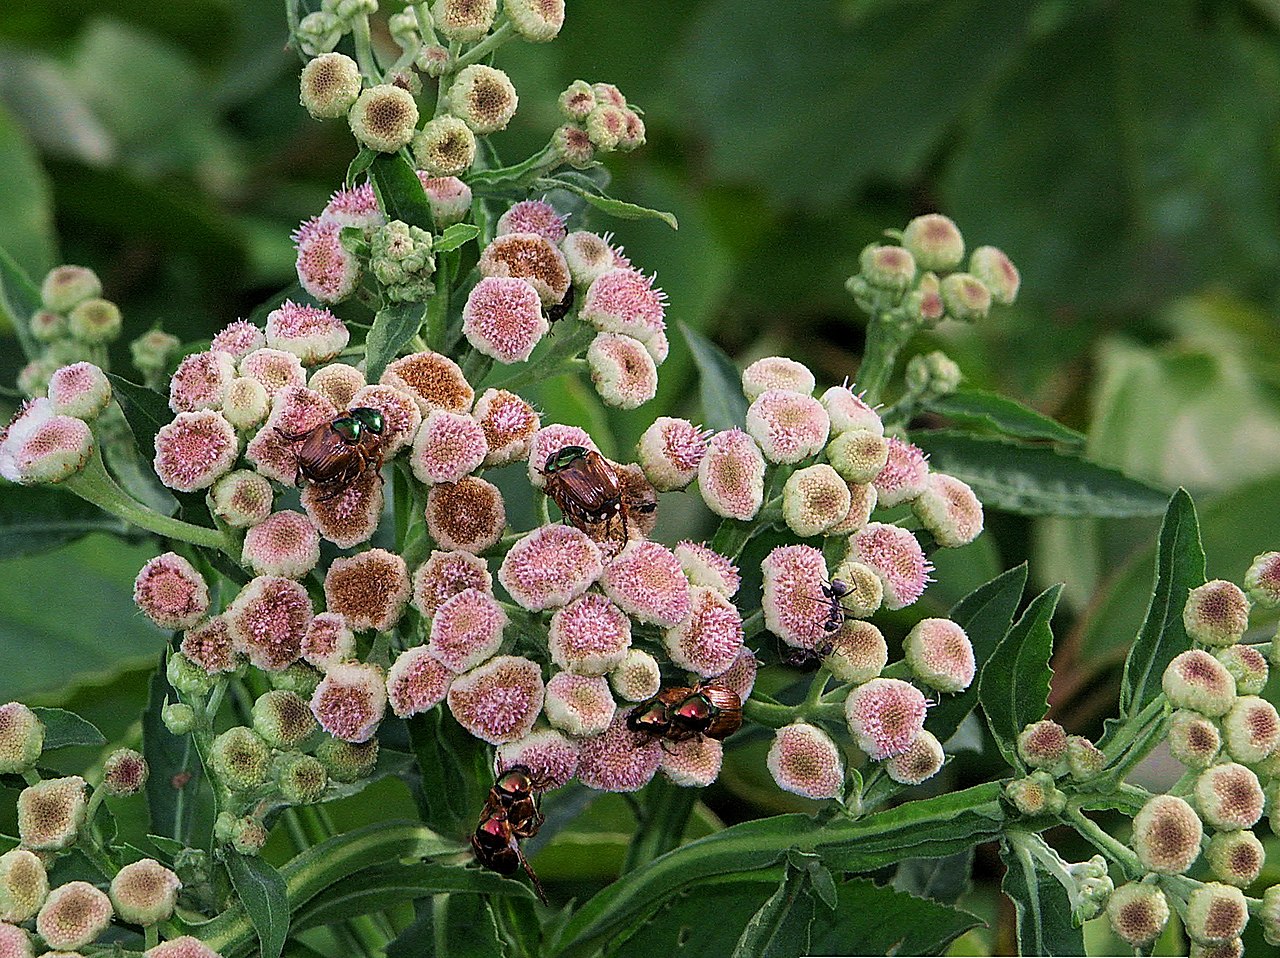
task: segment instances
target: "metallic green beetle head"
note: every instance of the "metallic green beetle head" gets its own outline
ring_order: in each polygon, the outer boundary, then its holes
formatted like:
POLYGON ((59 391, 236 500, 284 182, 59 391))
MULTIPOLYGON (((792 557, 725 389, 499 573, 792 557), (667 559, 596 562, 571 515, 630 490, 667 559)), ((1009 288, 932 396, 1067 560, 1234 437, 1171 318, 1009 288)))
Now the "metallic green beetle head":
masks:
POLYGON ((353 417, 340 417, 333 420, 330 424, 331 428, 348 444, 354 444, 358 442, 364 427, 361 421, 353 417))
POLYGON ((578 460, 586 457, 589 451, 586 447, 578 446, 565 446, 550 455, 545 464, 544 472, 549 474, 568 467, 578 460))
POLYGON ((359 407, 349 411, 351 417, 357 420, 374 435, 380 435, 384 429, 384 416, 380 410, 366 407, 359 407))

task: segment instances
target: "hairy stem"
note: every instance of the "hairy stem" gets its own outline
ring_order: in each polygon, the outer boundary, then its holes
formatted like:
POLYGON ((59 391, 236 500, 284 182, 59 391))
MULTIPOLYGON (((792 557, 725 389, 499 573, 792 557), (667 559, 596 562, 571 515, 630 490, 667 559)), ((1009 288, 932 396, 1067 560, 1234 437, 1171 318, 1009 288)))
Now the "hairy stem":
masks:
POLYGON ((865 393, 865 401, 873 406, 880 402, 895 366, 898 353, 910 337, 913 329, 911 325, 889 318, 881 313, 873 315, 867 327, 865 351, 858 373, 857 387, 865 393))
POLYGON ((465 53, 458 57, 456 63, 457 69, 479 62, 514 36, 514 28, 510 21, 503 24, 465 53))

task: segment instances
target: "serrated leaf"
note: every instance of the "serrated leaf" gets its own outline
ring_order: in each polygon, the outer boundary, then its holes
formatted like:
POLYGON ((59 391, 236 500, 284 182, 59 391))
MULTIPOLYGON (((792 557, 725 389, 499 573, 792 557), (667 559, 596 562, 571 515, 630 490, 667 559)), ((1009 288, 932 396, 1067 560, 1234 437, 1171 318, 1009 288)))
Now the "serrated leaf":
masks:
MULTIPOLYGON (((371 162, 369 170, 379 201, 389 220, 399 220, 431 232, 433 228, 433 217, 430 205, 420 180, 406 159, 399 154, 379 154, 371 162)), ((376 377, 370 375, 369 380, 376 382, 376 377)))
POLYGON ((1086 439, 1084 435, 1057 422, 1051 418, 999 394, 972 388, 962 388, 953 393, 931 399, 924 404, 924 409, 965 424, 985 426, 1011 437, 1027 439, 1042 439, 1074 446, 1082 445, 1086 439))
POLYGON ((115 374, 108 373, 113 395, 122 410, 134 436, 135 442, 145 461, 150 464, 155 458, 155 437, 160 428, 172 421, 174 416, 165 397, 154 390, 131 382, 115 374))
POLYGON ((479 228, 473 224, 465 223, 455 223, 446 228, 432 243, 432 252, 448 252, 459 248, 480 234, 479 228))
POLYGON ((740 428, 744 425, 748 404, 742 389, 741 373, 730 357, 720 348, 695 329, 681 322, 680 329, 689 347, 699 371, 699 386, 703 410, 703 422, 706 427, 717 430, 740 428))
POLYGON ((982 924, 978 918, 967 912, 863 879, 854 879, 839 886, 839 906, 835 912, 817 914, 811 933, 811 955, 942 955, 953 941, 968 930, 982 924))
POLYGON ((1049 663, 1053 648, 1053 636, 1050 625, 1062 588, 1061 584, 1050 587, 1034 599, 996 648, 981 673, 979 699, 998 747, 1010 765, 1016 768, 1022 767, 1016 752, 1016 738, 1025 726, 1044 717, 1047 711, 1052 672, 1049 663))
POLYGON ((809 953, 810 931, 815 915, 815 905, 807 872, 788 864, 782 880, 775 891, 749 919, 732 953, 732 958, 798 958, 809 953))
POLYGON ((226 858, 227 870, 233 886, 259 937, 262 958, 280 958, 290 928, 290 911, 284 878, 273 867, 258 856, 246 856, 231 851, 226 858))
POLYGON ((0 554, 7 558, 36 554, 74 541, 91 532, 102 532, 119 535, 129 531, 128 525, 75 495, 57 487, 0 484, 0 554))
POLYGON ((45 727, 44 749, 48 750, 74 746, 99 746, 106 743, 106 738, 96 726, 72 712, 57 708, 46 708, 36 707, 32 709, 45 727))
POLYGON ((1170 500, 1160 531, 1153 593, 1143 625, 1126 659, 1120 697, 1121 719, 1132 718, 1161 693, 1161 682, 1165 668, 1175 656, 1192 646, 1183 624, 1182 613, 1188 592, 1206 582, 1206 556, 1202 545, 1194 502, 1184 489, 1178 489, 1170 500))
POLYGON ((163 835, 193 847, 204 845, 213 823, 213 798, 191 735, 175 736, 166 729, 160 715, 166 700, 177 700, 165 677, 165 656, 161 655, 158 668, 151 678, 148 704, 142 718, 143 752, 149 767, 149 776, 145 786, 151 833, 163 835))
POLYGON ((670 212, 652 209, 608 196, 589 180, 590 186, 584 185, 585 177, 569 177, 561 176, 536 180, 533 185, 535 189, 561 189, 581 197, 590 205, 613 217, 621 219, 658 219, 675 231, 679 228, 677 218, 670 212))
MULTIPOLYGON (((1053 876, 1044 870, 1020 841, 1002 842, 1001 857, 1007 867, 1001 889, 1015 904, 1019 954, 1045 956, 1082 956, 1086 954, 1082 927, 1075 924, 1070 900, 1062 884, 1053 876)), ((1028 835, 1026 840, 1041 841, 1038 835, 1028 835)))
POLYGON ((1024 515, 1123 517, 1157 515, 1163 512, 1168 494, 1061 448, 948 430, 913 431, 910 439, 931 456, 931 467, 967 482, 985 506, 1024 515))
POLYGON ((366 339, 366 377, 372 382, 377 382, 386 367, 413 338, 419 331, 425 316, 425 305, 421 303, 396 303, 379 310, 366 339))
MULTIPOLYGON (((965 597, 950 610, 948 617, 964 629, 973 647, 976 667, 976 675, 980 676, 982 669, 1010 628, 1021 599, 1028 573, 1024 563, 1001 574, 965 597)), ((939 704, 929 710, 926 726, 943 744, 949 740, 978 703, 979 683, 975 680, 968 689, 958 694, 943 697, 939 704)))

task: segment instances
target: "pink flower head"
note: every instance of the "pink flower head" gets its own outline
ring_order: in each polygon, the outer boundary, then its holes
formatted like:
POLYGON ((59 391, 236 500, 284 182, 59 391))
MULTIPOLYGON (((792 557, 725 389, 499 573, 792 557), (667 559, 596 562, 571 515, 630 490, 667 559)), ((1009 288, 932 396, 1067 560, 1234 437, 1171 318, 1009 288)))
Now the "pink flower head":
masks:
POLYGON ((785 357, 773 356, 760 359, 748 366, 742 373, 742 383, 745 396, 749 401, 753 401, 765 391, 773 389, 798 393, 811 397, 816 385, 816 381, 811 371, 802 364, 785 357))
POLYGON ((760 449, 752 438, 743 430, 733 429, 715 434, 707 444, 707 450, 698 467, 699 488, 706 504, 711 511, 723 517, 744 520, 753 518, 762 506, 766 465, 760 449))
POLYGON ((338 223, 340 227, 358 227, 364 229, 376 228, 386 223, 386 218, 378 206, 372 183, 367 182, 353 188, 342 188, 333 193, 328 203, 320 215, 320 220, 338 223))
POLYGON ((927 706, 924 695, 911 684, 897 679, 875 678, 857 687, 846 699, 846 719, 857 744, 874 761, 902 754, 908 750, 923 728, 927 706))
POLYGON ((616 709, 606 678, 585 676, 567 672, 559 672, 547 682, 544 712, 552 726, 575 736, 590 736, 600 734, 608 727, 614 716, 616 709))
POLYGON ((303 641, 313 617, 311 601, 305 587, 293 580, 276 576, 259 576, 246 584, 224 613, 236 650, 246 654, 253 665, 266 671, 283 671, 299 659, 303 641))
POLYGON ((73 881, 53 889, 38 913, 36 920, 36 931, 51 949, 70 950, 80 948, 96 940, 109 926, 114 911, 108 896, 93 885, 84 881, 73 881))
POLYGON ((294 579, 300 579, 317 566, 320 557, 318 529, 306 515, 292 511, 280 511, 249 529, 244 540, 243 554, 256 574, 285 576, 294 579))
POLYGON ((380 382, 394 387, 412 396, 423 416, 435 408, 464 414, 471 409, 474 398, 474 391, 465 378, 460 367, 452 360, 440 354, 428 351, 402 357, 390 363, 382 375, 380 382))
POLYGON ((481 353, 505 364, 519 363, 528 360, 535 346, 550 329, 550 325, 542 310, 542 304, 537 291, 530 283, 518 278, 487 276, 479 281, 472 289, 463 310, 463 333, 469 343, 481 353))
POLYGON ((198 412, 181 412, 171 422, 161 427, 155 437, 154 471, 165 486, 183 492, 191 492, 209 487, 217 479, 231 470, 238 454, 238 442, 234 428, 219 412, 207 410, 198 412))
POLYGON ((726 598, 732 598, 740 588, 741 578, 738 568, 729 559, 705 545, 686 540, 677 544, 673 551, 691 585, 708 587, 718 592, 726 598))
POLYGON ((924 491, 929 471, 924 452, 914 445, 895 437, 891 437, 886 440, 888 448, 888 458, 885 466, 873 482, 877 492, 879 507, 890 508, 914 499, 924 491))
POLYGON ((324 670, 335 664, 354 658, 356 651, 356 638, 342 615, 332 612, 323 612, 314 616, 304 637, 301 649, 302 658, 312 666, 324 670))
POLYGON ((690 588, 676 555, 658 543, 647 541, 632 541, 605 569, 600 582, 606 594, 627 613, 642 622, 668 627, 677 625, 689 615, 691 608, 690 588))
POLYGON ((715 781, 719 774, 723 759, 723 746, 720 741, 706 736, 698 736, 684 741, 666 744, 661 756, 661 768, 665 776, 675 784, 684 787, 707 787, 715 781))
POLYGON ((578 768, 579 746, 560 732, 550 729, 541 729, 515 741, 499 745, 496 754, 496 767, 499 774, 515 766, 522 766, 528 769, 534 782, 543 790, 559 788, 568 783, 578 768))
POLYGON ((458 673, 470 670, 493 656, 501 648, 504 630, 509 621, 505 612, 490 592, 469 588, 443 601, 431 620, 429 646, 431 653, 453 672, 458 673))
POLYGON ((539 235, 556 244, 560 243, 566 238, 565 218, 544 200, 528 200, 518 202, 512 206, 499 218, 496 228, 497 236, 512 233, 530 233, 539 235))
POLYGON ((660 690, 661 676, 659 665, 652 655, 640 649, 632 648, 627 652, 622 661, 609 675, 610 684, 617 696, 628 701, 638 702, 650 698, 660 690))
POLYGON ((322 728, 335 738, 354 744, 360 744, 372 738, 386 711, 387 701, 386 680, 381 669, 375 665, 355 662, 332 664, 311 697, 311 711, 322 728))
POLYGON ((912 785, 920 784, 940 771, 945 761, 945 755, 941 744, 935 736, 927 730, 922 730, 906 751, 889 759, 884 767, 890 779, 901 784, 912 785))
POLYGON ((50 378, 47 390, 47 397, 52 404, 54 413, 91 421, 108 405, 112 394, 110 384, 101 368, 89 362, 78 362, 59 368, 50 378))
POLYGON ((225 615, 218 615, 185 631, 181 644, 181 653, 191 662, 210 674, 233 672, 237 666, 232 637, 225 615))
POLYGON ((466 415, 434 409, 423 422, 414 439, 410 462, 414 474, 423 484, 455 483, 481 466, 488 450, 485 432, 480 423, 466 415))
POLYGON ((484 430, 488 450, 484 462, 485 466, 499 466, 527 459, 532 439, 542 424, 535 409, 527 402, 513 393, 499 389, 489 389, 476 402, 472 415, 484 430))
POLYGON ((380 446, 386 459, 394 457, 399 451, 412 443, 417 431, 421 425, 424 414, 414 397, 404 390, 388 385, 380 384, 362 387, 353 395, 351 408, 371 408, 379 410, 383 414, 384 426, 380 439, 380 446))
POLYGON ((655 362, 643 343, 627 335, 604 332, 598 334, 588 348, 586 356, 592 380, 599 394, 606 405, 624 409, 634 409, 655 397, 658 384, 658 375, 655 362))
POLYGON ((210 600, 208 587, 202 575, 184 557, 172 552, 168 552, 147 561, 134 581, 134 600, 140 610, 161 629, 172 630, 191 628, 200 620, 208 609, 210 600))
POLYGON ((728 669, 714 677, 713 684, 733 691, 744 703, 752 692, 760 664, 754 653, 749 649, 743 648, 728 669))
POLYGON ((762 562, 763 588, 762 606, 767 628, 787 644, 795 647, 812 649, 822 644, 827 637, 824 627, 828 608, 823 596, 826 574, 826 567, 821 550, 805 545, 789 545, 774 548, 762 562))
POLYGON ((659 768, 663 754, 661 741, 649 735, 632 732, 626 727, 626 712, 619 710, 608 728, 602 734, 581 741, 577 776, 583 784, 594 789, 615 792, 633 792, 639 790, 653 778, 659 768))
POLYGON ((227 353, 237 360, 266 345, 265 335, 261 329, 252 323, 245 320, 236 320, 226 326, 213 337, 209 351, 227 353))
POLYGON ((484 560, 466 551, 433 551, 428 559, 415 572, 413 578, 412 605, 425 617, 431 617, 446 600, 468 589, 473 589, 492 594, 492 577, 484 560))
POLYGON ((588 287, 600 276, 619 267, 614 257, 614 252, 605 238, 594 233, 583 231, 577 231, 567 235, 561 243, 561 248, 575 284, 580 287, 588 287))
POLYGON ((638 444, 638 459, 649 481, 660 491, 671 491, 684 488, 697 477, 699 466, 708 449, 708 433, 684 419, 663 416, 656 419, 643 433, 638 444))
POLYGON ((783 790, 812 799, 829 799, 839 796, 844 783, 844 764, 839 748, 826 732, 814 725, 798 722, 778 730, 767 757, 767 766, 775 781, 783 790))
POLYGON ((355 290, 360 278, 359 259, 342 245, 340 237, 342 226, 338 221, 313 218, 302 223, 293 236, 297 251, 296 270, 300 284, 308 294, 323 303, 337 303, 349 297, 355 290))
POLYGON ((656 365, 660 366, 664 363, 670 352, 670 343, 665 331, 657 331, 644 345, 656 365))
POLYGON ((443 701, 454 678, 454 674, 424 646, 418 646, 406 650, 397 657, 387 674, 387 693, 392 710, 398 717, 407 718, 427 711, 443 701))
POLYGON ((444 483, 432 486, 428 493, 425 514, 429 532, 436 543, 447 549, 479 553, 495 545, 501 536, 506 524, 504 499, 498 487, 487 481, 474 476, 466 476, 456 483, 444 483))
POLYGON ((182 936, 163 942, 145 952, 144 958, 222 958, 219 954, 195 937, 189 936, 182 936))
POLYGON ((598 676, 610 671, 622 663, 631 644, 631 624, 625 613, 605 597, 589 592, 557 610, 552 617, 548 634, 548 646, 552 661, 564 670, 582 675, 598 676))
POLYGON ((824 663, 830 672, 842 682, 861 683, 879 676, 887 664, 888 656, 887 643, 880 629, 870 622, 846 617, 842 626, 831 639, 832 651, 826 656, 824 663))
POLYGON ((357 391, 366 385, 364 374, 355 367, 342 363, 333 363, 314 370, 308 381, 308 387, 328 399, 336 408, 347 409, 352 407, 352 401, 357 391))
POLYGON ((462 220, 470 210, 472 203, 472 192, 469 186, 456 176, 432 177, 419 170, 417 174, 431 207, 434 223, 439 229, 462 220))
POLYGON ((561 302, 571 282, 570 274, 563 255, 553 242, 535 233, 510 233, 496 237, 483 252, 478 263, 478 268, 483 277, 509 277, 527 281, 534 288, 542 304, 550 306, 561 302))
POLYGON ((579 427, 560 424, 551 424, 540 429, 535 433, 530 442, 528 457, 528 469, 530 482, 535 488, 544 489, 546 481, 544 471, 548 458, 567 446, 580 446, 598 453, 598 448, 587 432, 579 427))
POLYGON ((869 483, 855 483, 845 480, 850 496, 850 507, 844 518, 826 531, 827 536, 847 535, 857 531, 868 523, 878 501, 875 486, 869 483))
POLYGON ((10 481, 26 484, 61 482, 85 466, 93 450, 92 432, 82 420, 54 413, 53 402, 45 397, 24 402, 5 429, 0 430, 0 474, 10 481))
POLYGON ((891 610, 902 609, 918 600, 929 583, 932 566, 912 533, 898 526, 882 523, 871 523, 850 537, 848 557, 871 567, 882 581, 885 607, 891 610))
POLYGON ((722 673, 732 665, 742 650, 744 633, 742 618, 736 607, 720 593, 706 587, 698 586, 690 590, 691 610, 682 622, 665 632, 663 640, 672 663, 706 677, 722 673))
POLYGON ((647 278, 637 271, 623 268, 611 270, 602 274, 591 283, 580 310, 581 318, 595 326, 598 330, 624 334, 644 342, 665 329, 665 294, 653 287, 651 278, 647 278))
POLYGON ((288 386, 279 392, 273 401, 271 411, 264 425, 247 445, 245 457, 261 475, 292 486, 298 477, 299 440, 286 440, 285 435, 302 436, 315 427, 331 420, 337 416, 337 410, 328 400, 318 393, 301 386, 288 386))
POLYGON ((215 515, 224 522, 235 528, 248 528, 266 519, 271 512, 274 496, 270 483, 262 476, 249 470, 235 470, 219 479, 211 488, 209 496, 210 506, 215 515))
POLYGON ((350 556, 337 558, 330 565, 323 582, 328 611, 342 615, 353 631, 389 631, 399 619, 410 594, 410 584, 405 559, 384 549, 375 548, 350 556))
POLYGON ((170 381, 170 393, 169 406, 175 412, 190 412, 220 408, 236 372, 234 359, 229 353, 211 350, 189 355, 182 360, 170 381))
POLYGON ((827 412, 830 420, 832 436, 836 436, 850 431, 868 431, 878 435, 883 435, 883 423, 876 411, 846 386, 833 386, 826 390, 819 399, 827 412))
POLYGON ((257 380, 262 384, 272 399, 288 387, 302 387, 306 381, 306 376, 300 359, 291 352, 267 347, 263 347, 255 350, 242 358, 239 364, 239 375, 257 380))
POLYGON ((375 532, 383 510, 384 500, 381 476, 373 470, 367 470, 336 496, 320 487, 309 485, 302 491, 301 502, 308 516, 317 527, 323 537, 341 548, 349 548, 369 540, 375 532))
POLYGON ((968 636, 960 626, 947 619, 929 618, 921 621, 912 629, 904 642, 905 658, 914 675, 927 685, 942 692, 958 692, 968 688, 974 678, 976 670, 974 651, 968 636))
POLYGON ((31 941, 27 931, 16 925, 5 923, 0 923, 0 958, 33 958, 34 954, 31 941))
POLYGON ((349 340, 349 332, 345 324, 329 310, 295 303, 287 299, 282 305, 268 314, 266 322, 266 338, 269 347, 295 354, 304 365, 313 365, 333 359, 345 348, 349 340))
POLYGON ((564 605, 585 592, 600 576, 603 570, 603 560, 599 547, 585 533, 569 525, 556 524, 537 528, 515 543, 504 558, 498 573, 499 582, 519 605, 532 612, 564 605))
POLYGON ((447 694, 449 709, 461 726, 473 735, 491 744, 500 744, 517 740, 529 734, 543 705, 545 690, 540 667, 535 663, 522 657, 498 656, 454 680, 447 694))
POLYGON ((775 463, 793 464, 818 453, 827 442, 829 431, 829 417, 821 404, 810 396, 782 390, 766 390, 753 401, 746 414, 746 429, 760 445, 766 458, 775 463))
POLYGON ((249 429, 261 423, 270 412, 270 401, 265 388, 257 381, 248 377, 237 377, 231 381, 224 396, 221 411, 224 417, 237 429, 249 429))

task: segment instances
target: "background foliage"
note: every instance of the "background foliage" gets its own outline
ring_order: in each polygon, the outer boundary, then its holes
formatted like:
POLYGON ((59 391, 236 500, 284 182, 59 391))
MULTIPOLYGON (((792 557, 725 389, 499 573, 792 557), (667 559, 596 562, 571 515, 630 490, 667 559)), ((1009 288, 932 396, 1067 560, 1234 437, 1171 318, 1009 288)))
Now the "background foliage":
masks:
MULTIPOLYGON (((939 208, 971 235, 1005 248, 1024 271, 1020 302, 980 328, 948 326, 912 349, 945 348, 978 387, 1002 390, 1084 432, 1088 456, 1167 489, 1183 484, 1197 496, 1209 576, 1239 579, 1253 554, 1280 546, 1280 346, 1276 277, 1280 259, 1280 4, 1246 0, 654 0, 641 4, 572 0, 561 40, 549 46, 516 45, 503 59, 522 96, 515 123, 493 141, 508 156, 536 149, 556 122, 554 96, 572 78, 611 79, 646 110, 649 146, 614 163, 617 195, 678 214, 678 234, 653 221, 623 223, 619 238, 671 295, 670 318, 703 333, 743 361, 773 352, 795 356, 829 382, 856 373, 863 323, 842 287, 860 249, 884 225, 939 208)), ((317 125, 300 109, 281 7, 256 0, 169 4, 121 0, 25 0, 0 7, 0 242, 34 276, 63 260, 93 266, 127 318, 122 345, 156 323, 197 342, 294 281, 290 230, 320 208, 345 171, 352 143, 340 124, 317 125)), ((103 519, 73 508, 56 540, 31 538, 7 521, 0 545, 0 701, 21 696, 76 709, 118 741, 134 739, 151 669, 165 638, 134 612, 128 586, 149 550, 94 532, 103 519)), ((1065 581, 1057 613, 1052 709, 1071 731, 1095 736, 1116 705, 1123 654, 1143 622, 1155 559, 1159 506, 1150 519, 1025 518, 992 509, 987 534, 971 547, 938 556, 947 565, 912 617, 940 614, 973 587, 1031 557, 1032 591, 1065 581)), ((586 893, 618 874, 633 825, 624 802, 610 796, 532 843, 543 879, 586 893)), ((655 414, 714 415, 692 401, 694 360, 676 335, 657 399, 633 414, 608 410, 570 379, 544 386, 539 402, 550 418, 589 426, 607 453, 624 452, 655 414)), ((744 736, 692 823, 690 835, 761 814, 805 808, 763 774, 764 741, 744 736)), ((1000 863, 980 849, 965 907, 991 920, 999 908, 1000 863)), ((364 824, 369 807, 414 812, 409 794, 387 779, 377 802, 335 809, 341 825, 364 824)), ((948 767, 950 789, 981 777, 997 754, 975 734, 972 750, 948 767)), ((993 953, 1012 945, 1012 912, 991 928, 967 932, 955 949, 993 953)), ((14 339, 0 339, 0 382, 11 384, 22 359, 14 339)), ((669 534, 705 536, 693 515, 663 516, 669 534)), ((7 489, 0 513, 22 515, 22 492, 7 489)), ((1166 773, 1156 762, 1143 771, 1158 788, 1166 773)), ((69 768, 94 752, 65 750, 69 768)), ((1085 938, 1107 949, 1096 921, 1085 938)), ((749 916, 777 885, 762 884, 749 916)))

